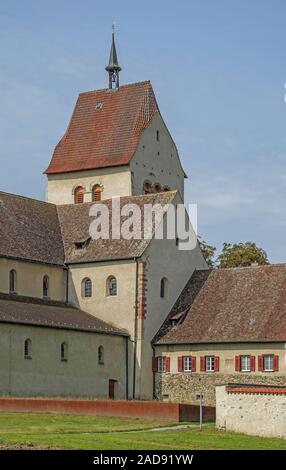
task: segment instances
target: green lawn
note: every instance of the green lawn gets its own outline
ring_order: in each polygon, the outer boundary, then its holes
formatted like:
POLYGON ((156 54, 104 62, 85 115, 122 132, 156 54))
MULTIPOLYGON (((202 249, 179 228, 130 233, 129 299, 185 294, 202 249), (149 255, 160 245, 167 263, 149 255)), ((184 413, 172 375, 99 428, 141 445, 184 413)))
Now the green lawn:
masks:
POLYGON ((170 423, 138 419, 82 416, 48 414, 0 413, 0 447, 18 447, 16 446, 67 449, 103 450, 114 449, 154 450, 211 449, 286 449, 286 440, 255 437, 217 431, 213 424, 206 424, 202 432, 196 427, 191 429, 159 431, 151 432, 150 428, 176 425, 176 423, 170 423), (129 433, 125 431, 141 431, 129 433))

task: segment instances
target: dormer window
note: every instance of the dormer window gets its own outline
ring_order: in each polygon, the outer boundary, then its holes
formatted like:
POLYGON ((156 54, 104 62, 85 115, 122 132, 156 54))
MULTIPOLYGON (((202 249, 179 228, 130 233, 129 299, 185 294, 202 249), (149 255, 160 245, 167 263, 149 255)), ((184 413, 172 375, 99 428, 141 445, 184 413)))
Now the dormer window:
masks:
POLYGON ((89 236, 89 238, 83 241, 78 241, 74 242, 74 244, 75 250, 80 250, 85 249, 89 244, 91 239, 89 236))

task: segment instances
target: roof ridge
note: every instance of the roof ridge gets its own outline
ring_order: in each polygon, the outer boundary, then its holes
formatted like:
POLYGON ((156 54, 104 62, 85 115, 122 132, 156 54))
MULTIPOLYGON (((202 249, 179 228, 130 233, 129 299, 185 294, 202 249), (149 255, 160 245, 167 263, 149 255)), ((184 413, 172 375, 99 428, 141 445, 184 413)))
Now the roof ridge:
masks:
POLYGON ((45 205, 55 206, 55 204, 45 201, 27 196, 17 194, 3 191, 0 191, 0 197, 1 195, 1 194, 17 198, 22 199, 30 200, 36 202, 41 203, 45 205))
MULTIPOLYGON (((155 193, 132 195, 118 196, 121 199, 130 198, 134 199, 139 198, 148 198, 162 194, 172 194, 175 196, 178 192, 178 190, 172 190, 170 191, 166 191, 155 193)), ((80 204, 69 203, 71 204, 59 204, 55 206, 58 207, 64 207, 69 206, 80 207, 89 205, 107 203, 113 199, 112 196, 111 198, 105 199, 98 201, 92 201, 88 202, 88 201, 84 202, 79 205, 80 204)), ((117 197, 115 195, 114 198, 117 197)))
POLYGON ((111 92, 111 93, 120 91, 121 88, 125 88, 134 86, 146 84, 150 84, 151 86, 151 81, 149 80, 143 80, 145 81, 141 81, 130 83, 129 83, 122 85, 117 89, 110 90, 109 88, 102 88, 94 90, 91 90, 79 93, 79 96, 90 94, 94 94, 98 92, 111 92))
MULTIPOLYGON (((226 271, 235 270, 252 269, 265 268, 282 267, 286 267, 286 262, 284 263, 273 263, 261 265, 246 266, 234 267, 216 268, 212 268, 209 270, 214 271, 220 270, 219 271, 225 270, 226 271)), ((203 270, 199 270, 197 271, 201 271, 203 270)))

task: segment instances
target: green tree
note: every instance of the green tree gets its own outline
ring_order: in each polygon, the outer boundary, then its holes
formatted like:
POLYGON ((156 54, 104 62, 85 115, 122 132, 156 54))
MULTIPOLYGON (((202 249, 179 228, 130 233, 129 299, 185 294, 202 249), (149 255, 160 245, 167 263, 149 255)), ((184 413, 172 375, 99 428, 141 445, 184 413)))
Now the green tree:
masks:
POLYGON ((241 267, 251 266, 253 264, 264 265, 269 264, 267 253, 262 249, 256 246, 255 242, 238 243, 232 244, 224 242, 221 252, 217 259, 217 263, 219 268, 241 267))
POLYGON ((214 256, 216 249, 216 247, 209 245, 203 240, 202 241, 201 237, 198 237, 199 241, 199 244, 203 255, 207 263, 210 268, 214 268, 215 266, 214 256))

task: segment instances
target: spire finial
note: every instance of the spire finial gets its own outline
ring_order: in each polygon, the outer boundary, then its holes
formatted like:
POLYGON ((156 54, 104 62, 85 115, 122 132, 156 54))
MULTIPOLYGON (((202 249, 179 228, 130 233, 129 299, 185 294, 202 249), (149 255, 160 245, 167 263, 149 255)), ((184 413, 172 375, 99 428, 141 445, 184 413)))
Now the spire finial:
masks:
POLYGON ((107 73, 108 71, 109 77, 109 89, 118 89, 119 87, 119 72, 121 71, 121 67, 119 66, 116 49, 115 42, 115 21, 113 21, 112 26, 112 41, 110 54, 108 66, 106 68, 107 73))

